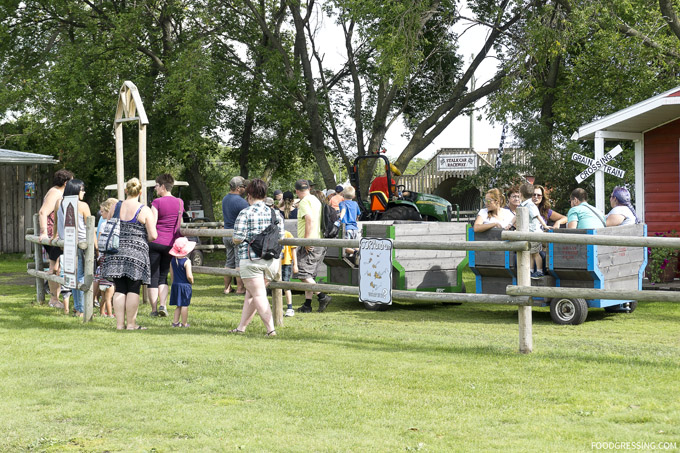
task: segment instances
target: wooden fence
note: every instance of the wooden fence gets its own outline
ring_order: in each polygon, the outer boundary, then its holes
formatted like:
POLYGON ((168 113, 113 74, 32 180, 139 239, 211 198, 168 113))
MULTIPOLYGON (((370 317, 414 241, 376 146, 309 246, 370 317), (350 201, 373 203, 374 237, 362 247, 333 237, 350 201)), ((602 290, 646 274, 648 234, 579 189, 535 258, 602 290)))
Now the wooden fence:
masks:
MULTIPOLYGON (((33 215, 33 228, 29 230, 25 236, 25 240, 33 244, 34 250, 34 258, 33 269, 28 268, 27 273, 36 278, 36 299, 38 304, 44 304, 45 298, 44 285, 44 281, 52 281, 63 285, 65 281, 64 277, 51 274, 43 270, 45 266, 42 259, 42 249, 41 244, 57 246, 63 248, 64 244, 64 240, 56 240, 52 241, 49 239, 40 240, 39 235, 33 234, 37 231, 39 232, 38 214, 33 215)), ((89 216, 86 221, 86 241, 78 243, 78 248, 84 251, 84 282, 78 288, 84 292, 84 303, 83 322, 89 322, 93 314, 93 298, 95 234, 95 220, 94 216, 89 216)))
MULTIPOLYGON (((606 299, 680 302, 680 292, 626 291, 580 288, 531 287, 529 241, 577 244, 598 245, 615 245, 635 247, 668 247, 680 249, 680 239, 673 238, 551 234, 548 239, 545 233, 528 233, 529 217, 527 207, 517 209, 517 232, 502 231, 501 241, 470 242, 464 241, 435 242, 393 241, 393 248, 429 250, 517 251, 517 285, 508 285, 505 294, 440 293, 392 290, 393 298, 403 300, 513 305, 518 306, 519 349, 520 353, 529 353, 533 350, 532 327, 532 305, 541 306, 542 302, 534 302, 533 297, 554 298, 562 297, 590 299, 606 299)), ((342 285, 276 281, 268 286, 273 289, 273 310, 275 325, 283 325, 282 290, 286 289, 303 291, 307 290, 322 291, 348 295, 358 295, 358 287, 342 285)), ((87 224, 87 242, 78 244, 80 248, 86 250, 86 266, 85 283, 80 287, 86 292, 84 323, 92 316, 92 294, 94 243, 94 217, 89 217, 87 224)), ((36 277, 37 300, 41 303, 44 299, 42 280, 49 280, 63 283, 63 278, 40 271, 42 263, 38 236, 27 234, 25 239, 35 244, 36 270, 29 269, 28 273, 36 277)), ((359 240, 290 238, 278 241, 283 245, 358 248, 359 240)), ((231 237, 234 231, 221 228, 182 228, 181 233, 186 236, 213 237, 231 237)), ((237 277, 239 273, 232 269, 197 266, 193 268, 194 274, 202 274, 237 277)), ((63 246, 63 241, 56 241, 53 245, 63 246)), ((34 217, 34 227, 37 232, 37 217, 34 217)))

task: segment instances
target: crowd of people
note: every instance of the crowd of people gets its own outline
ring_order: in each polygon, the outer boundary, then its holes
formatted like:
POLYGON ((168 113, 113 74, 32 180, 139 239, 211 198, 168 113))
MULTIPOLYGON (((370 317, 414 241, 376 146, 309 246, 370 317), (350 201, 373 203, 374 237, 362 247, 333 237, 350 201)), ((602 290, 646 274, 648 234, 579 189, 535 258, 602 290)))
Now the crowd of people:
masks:
MULTIPOLYGON (((353 186, 339 186, 325 191, 315 190, 309 180, 296 180, 293 191, 274 190, 269 198, 267 183, 260 179, 247 180, 239 175, 230 180, 230 189, 222 201, 224 228, 234 232, 223 239, 226 251, 225 268, 237 270, 238 277, 224 277, 224 294, 243 294, 244 300, 241 321, 230 333, 243 334, 256 314, 261 318, 268 336, 276 335, 266 288, 269 281, 296 278, 305 283, 315 284, 319 265, 323 262, 327 249, 315 246, 285 246, 280 256, 268 258, 258 255, 251 245, 255 237, 274 224, 278 230, 278 239, 294 236, 283 227, 286 219, 295 219, 297 238, 323 238, 322 226, 323 206, 328 206, 338 212, 336 226, 341 227, 345 239, 358 239, 357 220, 360 214, 353 186)), ((161 174, 155 181, 156 197, 148 207, 140 202, 142 186, 137 178, 130 179, 125 185, 125 200, 110 198, 101 203, 97 238, 109 221, 120 224, 118 252, 98 253, 95 274, 95 292, 101 295, 100 316, 115 317, 118 330, 145 330, 137 323, 141 287, 145 284, 151 308, 150 316, 169 316, 167 305, 176 307, 171 327, 188 327, 188 308, 191 302, 193 277, 190 255, 196 244, 179 234, 184 209, 184 202, 171 194, 175 179, 169 174, 161 174)), ((587 229, 639 223, 629 192, 625 187, 616 187, 610 197, 611 210, 606 216, 588 203, 586 190, 577 188, 570 195, 571 208, 565 216, 553 210, 544 187, 526 183, 509 189, 504 193, 496 188, 489 189, 484 196, 485 207, 479 211, 473 226, 475 233, 496 229, 515 229, 517 207, 527 207, 530 214, 529 232, 537 232, 562 227, 587 229)), ((49 261, 49 273, 59 275, 61 248, 51 244, 57 238, 64 240, 64 196, 77 196, 78 241, 85 241, 86 219, 93 214, 83 200, 86 185, 66 169, 55 172, 53 187, 46 193, 39 214, 41 240, 50 239, 50 244, 43 246, 49 261)), ((290 291, 286 291, 286 316, 313 312, 312 303, 316 295, 318 312, 325 311, 333 299, 324 292, 307 290, 303 305, 294 310, 290 291)), ((541 242, 531 242, 532 278, 542 278, 545 256, 541 242)), ((50 281, 50 306, 69 312, 68 296, 60 300, 61 285, 50 281)), ((78 289, 72 289, 74 315, 83 317, 83 293, 78 289)), ((84 253, 78 250, 77 281, 82 283, 84 278, 84 253)), ((346 247, 344 256, 357 263, 357 250, 346 247)))
MULTIPOLYGON (((543 186, 527 183, 510 187, 504 196, 502 191, 496 188, 489 189, 484 196, 485 207, 478 212, 473 227, 475 234, 495 229, 516 229, 516 211, 519 206, 529 209, 529 232, 538 232, 563 227, 577 229, 591 229, 640 223, 632 203, 629 190, 624 187, 616 187, 610 196, 611 211, 606 215, 587 202, 587 192, 581 188, 573 190, 570 197, 571 208, 566 216, 554 211, 543 186)), ((530 248, 532 268, 531 278, 538 279, 544 276, 544 264, 545 256, 544 247, 541 242, 530 242, 530 248)))

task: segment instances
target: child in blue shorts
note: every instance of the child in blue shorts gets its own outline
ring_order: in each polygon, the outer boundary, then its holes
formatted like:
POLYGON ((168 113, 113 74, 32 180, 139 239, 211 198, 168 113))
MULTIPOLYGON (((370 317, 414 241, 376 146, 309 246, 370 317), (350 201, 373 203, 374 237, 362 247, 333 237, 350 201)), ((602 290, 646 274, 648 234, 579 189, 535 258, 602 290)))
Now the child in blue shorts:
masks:
POLYGON ((191 302, 193 278, 191 261, 187 257, 195 247, 196 243, 191 241, 184 237, 180 237, 175 240, 173 247, 168 253, 174 257, 171 261, 170 273, 172 278, 170 301, 169 305, 176 305, 172 327, 182 327, 187 328, 190 326, 187 321, 188 315, 188 308, 191 302))

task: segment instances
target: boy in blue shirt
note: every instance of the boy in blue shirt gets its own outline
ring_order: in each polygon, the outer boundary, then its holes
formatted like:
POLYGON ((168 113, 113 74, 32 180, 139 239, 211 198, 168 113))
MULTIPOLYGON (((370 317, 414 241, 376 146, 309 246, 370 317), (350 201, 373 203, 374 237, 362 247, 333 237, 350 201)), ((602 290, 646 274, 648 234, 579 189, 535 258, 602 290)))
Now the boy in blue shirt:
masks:
MULTIPOLYGON (((358 205, 354 200, 355 196, 355 190, 353 186, 349 186, 341 192, 343 199, 339 204, 340 213, 338 221, 344 225, 344 230, 343 239, 357 239, 358 233, 357 219, 360 214, 360 209, 358 205)), ((357 264, 357 253, 358 249, 347 248, 344 252, 348 254, 347 258, 357 264)))
MULTIPOLYGON (((528 208, 530 221, 529 226, 529 232, 539 232, 541 229, 546 230, 551 228, 545 222, 541 216, 537 206, 533 203, 532 198, 534 188, 532 184, 527 183, 520 185, 520 194, 522 198, 522 201, 519 206, 528 208)), ((542 271, 543 267, 543 261, 540 252, 542 248, 541 242, 530 242, 531 264, 532 268, 535 264, 536 271, 531 273, 531 279, 537 279, 542 278, 544 275, 542 271)))

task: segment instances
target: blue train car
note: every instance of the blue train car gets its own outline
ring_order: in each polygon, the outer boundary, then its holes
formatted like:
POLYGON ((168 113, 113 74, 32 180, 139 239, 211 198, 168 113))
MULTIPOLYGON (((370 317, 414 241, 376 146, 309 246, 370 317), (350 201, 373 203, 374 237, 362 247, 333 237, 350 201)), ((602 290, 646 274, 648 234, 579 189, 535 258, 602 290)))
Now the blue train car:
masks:
MULTIPOLYGON (((549 242, 549 234, 578 234, 632 236, 646 236, 646 225, 641 224, 588 230, 568 229, 560 229, 546 234, 548 275, 540 279, 532 279, 532 286, 540 286, 628 290, 641 290, 642 280, 647 261, 647 250, 641 247, 580 245, 572 244, 558 244, 549 242)), ((506 285, 517 285, 516 257, 514 252, 480 252, 470 251, 469 256, 469 265, 476 277, 476 292, 480 294, 505 294, 506 285)), ((603 308, 609 312, 631 313, 637 307, 637 301, 631 300, 586 299, 554 298, 549 300, 537 299, 550 308, 551 318, 558 324, 580 324, 585 321, 589 308, 603 308)), ((469 229, 469 240, 500 240, 501 230, 492 230, 482 233, 476 233, 469 229)))

